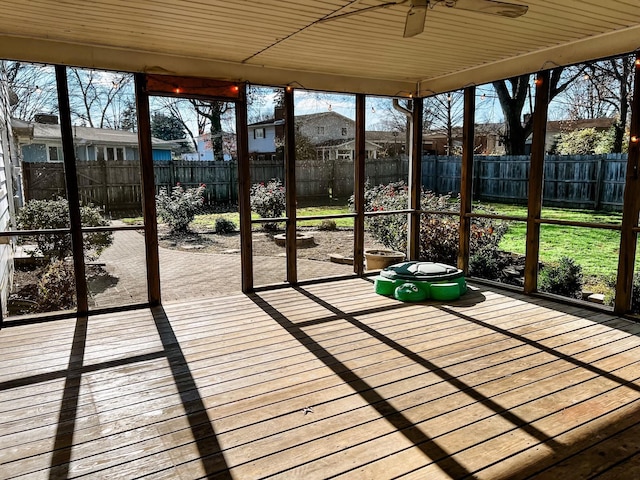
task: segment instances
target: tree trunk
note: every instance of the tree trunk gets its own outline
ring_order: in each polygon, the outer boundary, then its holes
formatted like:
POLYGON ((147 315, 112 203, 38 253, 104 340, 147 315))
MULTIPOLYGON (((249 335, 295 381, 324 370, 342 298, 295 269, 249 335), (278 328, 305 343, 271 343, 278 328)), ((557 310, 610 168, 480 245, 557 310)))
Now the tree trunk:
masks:
POLYGON ((617 75, 617 79, 619 83, 619 97, 620 101, 619 108, 619 117, 614 126, 614 132, 613 153, 621 153, 623 150, 623 143, 625 138, 625 134, 629 105, 629 89, 626 80, 632 76, 633 68, 633 63, 626 58, 623 58, 621 64, 622 73, 618 73, 617 65, 614 64, 617 75))
POLYGON ((224 160, 223 145, 223 134, 221 122, 221 117, 217 111, 213 110, 210 120, 211 120, 211 141, 214 159, 219 160, 224 160))
POLYGON ((525 145, 527 137, 531 130, 531 120, 527 121, 524 125, 521 117, 527 94, 530 76, 528 74, 506 80, 493 82, 503 113, 507 130, 504 139, 506 155, 523 155, 525 152, 525 145), (511 86, 511 94, 506 84, 507 80, 511 86))
MULTIPOLYGON (((526 155, 526 142, 529 132, 526 131, 522 124, 519 121, 512 121, 508 123, 508 135, 509 141, 505 142, 506 154, 509 155, 526 155)), ((519 119, 511 119, 515 120, 519 119)))

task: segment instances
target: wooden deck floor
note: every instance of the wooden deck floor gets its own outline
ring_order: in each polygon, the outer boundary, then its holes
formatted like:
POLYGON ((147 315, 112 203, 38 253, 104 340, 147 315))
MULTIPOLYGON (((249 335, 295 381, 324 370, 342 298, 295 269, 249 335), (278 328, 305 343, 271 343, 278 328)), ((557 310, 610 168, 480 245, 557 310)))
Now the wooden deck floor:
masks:
POLYGON ((367 280, 351 280, 258 294, 167 305, 162 308, 6 328, 0 332, 0 478, 259 478, 308 479, 323 478, 380 479, 400 477, 414 479, 465 478, 500 479, 541 478, 640 479, 640 325, 610 315, 478 287, 459 301, 446 304, 404 304, 375 295, 367 280))

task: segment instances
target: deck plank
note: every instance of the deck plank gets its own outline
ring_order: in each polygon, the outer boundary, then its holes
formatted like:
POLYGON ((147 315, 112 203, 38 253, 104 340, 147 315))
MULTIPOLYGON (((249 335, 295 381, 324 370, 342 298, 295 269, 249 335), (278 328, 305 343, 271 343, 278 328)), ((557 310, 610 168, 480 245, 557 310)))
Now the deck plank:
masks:
POLYGON ((523 478, 536 473, 541 479, 601 474, 605 479, 638 468, 640 419, 640 325, 605 313, 503 291, 475 288, 455 303, 405 304, 373 294, 370 281, 352 280, 166 305, 162 308, 100 315, 83 319, 6 327, 0 334, 0 358, 6 359, 0 378, 0 478, 130 478, 141 476, 148 478, 328 478, 454 478, 469 475, 490 479, 523 478))

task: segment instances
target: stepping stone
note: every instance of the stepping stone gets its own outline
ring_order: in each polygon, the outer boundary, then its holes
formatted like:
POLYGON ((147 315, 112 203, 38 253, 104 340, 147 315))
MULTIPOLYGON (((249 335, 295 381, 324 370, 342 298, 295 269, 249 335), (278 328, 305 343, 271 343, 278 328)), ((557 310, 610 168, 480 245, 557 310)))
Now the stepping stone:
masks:
POLYGON ((353 257, 346 257, 342 255, 338 254, 330 254, 329 257, 330 261, 334 263, 342 264, 353 265, 353 257))
POLYGON ((593 303, 604 304, 604 294, 595 293, 590 295, 589 295, 587 299, 588 301, 593 303))

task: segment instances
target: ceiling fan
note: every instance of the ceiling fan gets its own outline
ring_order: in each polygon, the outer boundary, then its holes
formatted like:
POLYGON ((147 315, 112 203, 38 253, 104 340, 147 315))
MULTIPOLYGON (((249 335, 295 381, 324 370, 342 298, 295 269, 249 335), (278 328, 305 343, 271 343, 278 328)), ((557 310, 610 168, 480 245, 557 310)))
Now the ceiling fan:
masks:
POLYGON ((366 7, 344 13, 340 13, 326 17, 317 22, 321 23, 359 14, 364 12, 391 7, 408 3, 409 7, 405 23, 404 36, 406 38, 415 36, 423 32, 427 9, 435 6, 441 4, 446 7, 502 16, 511 18, 515 18, 525 14, 529 7, 525 5, 508 3, 496 0, 400 0, 382 3, 378 5, 366 7))

